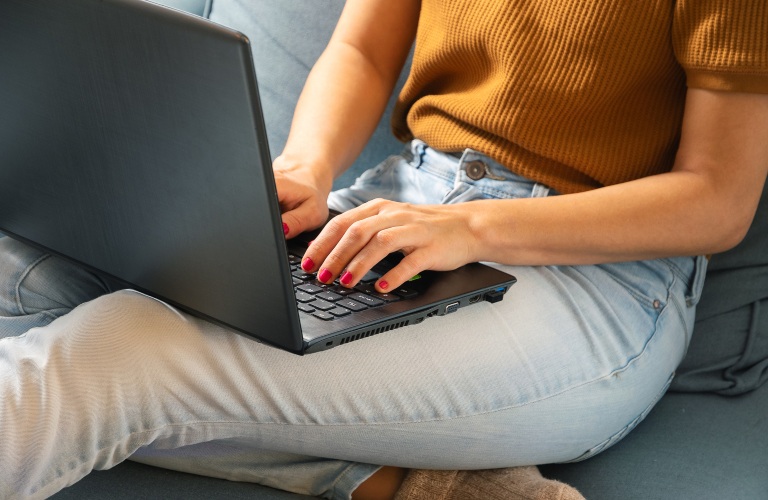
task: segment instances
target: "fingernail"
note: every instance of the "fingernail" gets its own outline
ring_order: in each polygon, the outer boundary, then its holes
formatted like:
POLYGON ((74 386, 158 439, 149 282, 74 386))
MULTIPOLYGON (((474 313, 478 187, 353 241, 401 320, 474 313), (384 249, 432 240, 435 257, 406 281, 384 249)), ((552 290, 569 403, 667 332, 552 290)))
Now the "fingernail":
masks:
POLYGON ((306 257, 302 262, 301 266, 303 270, 308 272, 312 270, 314 267, 314 262, 310 259, 312 258, 306 257))
POLYGON ((285 223, 283 223, 283 227, 284 235, 287 235, 289 232, 289 228, 287 224, 285 223))
POLYGON ((330 271, 326 269, 322 269, 320 273, 318 275, 318 280, 321 282, 326 282, 330 280, 332 276, 332 275, 330 271))
POLYGON ((387 281, 384 280, 380 280, 378 284, 381 289, 387 289, 389 285, 387 281))
POLYGON ((352 282, 353 278, 352 274, 350 272, 346 271, 341 277, 339 281, 344 285, 348 285, 352 282))

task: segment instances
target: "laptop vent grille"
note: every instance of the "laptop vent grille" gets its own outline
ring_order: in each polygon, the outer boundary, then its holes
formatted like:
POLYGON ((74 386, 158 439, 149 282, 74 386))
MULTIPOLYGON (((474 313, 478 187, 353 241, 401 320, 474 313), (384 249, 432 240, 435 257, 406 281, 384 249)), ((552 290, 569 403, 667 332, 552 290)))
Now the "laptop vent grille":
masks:
POLYGON ((406 326, 408 326, 409 322, 408 320, 401 322, 381 327, 371 330, 352 335, 345 337, 340 341, 339 345, 341 345, 361 339, 369 337, 377 334, 395 329, 406 326))

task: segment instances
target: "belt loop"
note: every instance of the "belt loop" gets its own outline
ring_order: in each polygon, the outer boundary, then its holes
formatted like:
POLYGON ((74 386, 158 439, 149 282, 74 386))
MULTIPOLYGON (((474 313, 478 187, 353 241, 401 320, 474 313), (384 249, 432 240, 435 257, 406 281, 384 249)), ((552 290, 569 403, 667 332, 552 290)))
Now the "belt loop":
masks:
POLYGON ((686 297, 686 304, 690 307, 695 306, 698 302, 701 296, 702 291, 708 265, 708 259, 704 256, 694 257, 694 266, 693 277, 691 281, 689 291, 686 297))
POLYGON ((415 168, 419 168, 423 164, 424 160, 424 156, 426 151, 426 145, 424 142, 417 139, 413 139, 410 144, 410 149, 411 157, 407 159, 411 165, 415 168))
POLYGON ((548 196, 551 189, 547 186, 539 183, 535 183, 531 193, 531 198, 543 198, 548 196))

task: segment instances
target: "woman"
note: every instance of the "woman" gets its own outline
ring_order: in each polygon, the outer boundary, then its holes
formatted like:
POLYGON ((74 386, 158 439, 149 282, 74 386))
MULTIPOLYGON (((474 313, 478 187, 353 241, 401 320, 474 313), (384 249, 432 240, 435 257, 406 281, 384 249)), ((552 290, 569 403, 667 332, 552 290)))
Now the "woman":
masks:
MULTIPOLYGON (((126 291, 105 295, 63 315, 72 305, 105 292, 99 281, 85 272, 5 239, 1 274, 7 291, 3 334, 9 336, 48 324, 0 344, 4 437, 0 449, 5 471, 3 496, 48 495, 90 471, 128 458, 188 471, 247 480, 331 498, 370 497, 372 489, 383 497, 465 497, 480 484, 499 488, 484 495, 529 497, 527 469, 502 468, 587 458, 618 441, 642 419, 665 390, 688 344, 707 255, 735 246, 749 227, 768 169, 768 58, 761 28, 768 14, 762 1, 660 2, 631 5, 621 2, 474 2, 349 0, 328 47, 312 71, 298 105, 288 142, 274 166, 287 238, 320 224, 327 217, 327 204, 346 211, 325 228, 303 257, 303 269, 351 287, 384 255, 400 249, 407 257, 375 284, 380 292, 394 289, 420 271, 450 269, 472 261, 491 261, 519 278, 502 303, 477 305, 448 316, 303 359, 260 345, 126 291), (351 164, 374 129, 414 38, 414 63, 392 120, 396 134, 409 142, 406 151, 363 175, 353 187, 331 194, 331 180, 351 164), (405 472, 403 468, 444 470, 440 472, 405 472), (498 469, 494 471, 457 473, 453 470, 498 469)), ((531 488, 544 492, 561 487, 544 483, 531 488)))

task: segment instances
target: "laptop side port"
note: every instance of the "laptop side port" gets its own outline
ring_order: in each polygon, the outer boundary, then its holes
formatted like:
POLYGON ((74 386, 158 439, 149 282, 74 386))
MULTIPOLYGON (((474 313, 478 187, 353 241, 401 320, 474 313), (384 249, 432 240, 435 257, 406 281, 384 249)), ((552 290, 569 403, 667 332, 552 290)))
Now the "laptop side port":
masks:
POLYGON ((444 310, 444 314, 449 314, 454 312, 459 309, 460 305, 460 302, 456 301, 445 306, 444 310))
POLYGON ((478 294, 471 296, 469 299, 469 303, 472 304, 476 303, 480 301, 482 297, 482 294, 478 294))

